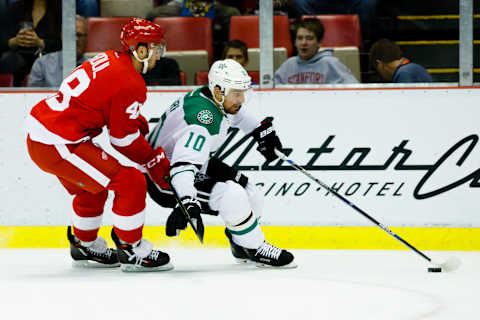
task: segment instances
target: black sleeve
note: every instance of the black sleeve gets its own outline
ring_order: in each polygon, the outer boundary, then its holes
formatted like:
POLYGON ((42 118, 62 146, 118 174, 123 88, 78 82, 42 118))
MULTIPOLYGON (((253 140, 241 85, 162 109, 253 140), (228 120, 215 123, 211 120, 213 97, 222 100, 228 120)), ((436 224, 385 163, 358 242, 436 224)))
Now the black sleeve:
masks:
POLYGON ((18 8, 19 4, 15 2, 13 3, 8 3, 8 1, 2 1, 0 7, 0 54, 6 51, 9 51, 8 40, 16 35, 18 31, 19 27, 19 21, 20 11, 23 10, 23 7, 18 8))
POLYGON ((245 188, 248 183, 248 177, 238 172, 239 171, 226 164, 216 157, 212 157, 209 161, 206 172, 207 176, 211 177, 219 181, 224 182, 229 180, 233 180, 245 188))
POLYGON ((47 3, 47 12, 45 16, 41 19, 35 29, 39 37, 44 40, 45 47, 43 49, 43 54, 61 50, 62 44, 61 39, 62 11, 61 5, 61 1, 57 0, 52 0, 47 3))
POLYGON ((155 67, 151 71, 146 74, 142 74, 143 77, 147 85, 181 85, 180 74, 178 63, 173 59, 164 57, 157 61, 155 67))

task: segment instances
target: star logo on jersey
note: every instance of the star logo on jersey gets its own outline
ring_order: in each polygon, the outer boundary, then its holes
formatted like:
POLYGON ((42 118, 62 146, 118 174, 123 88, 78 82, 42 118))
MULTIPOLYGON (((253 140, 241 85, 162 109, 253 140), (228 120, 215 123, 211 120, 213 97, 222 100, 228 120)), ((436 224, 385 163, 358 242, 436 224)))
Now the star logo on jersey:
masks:
POLYGON ((207 124, 207 125, 212 123, 213 121, 213 113, 208 110, 201 110, 197 115, 197 119, 200 123, 207 124))

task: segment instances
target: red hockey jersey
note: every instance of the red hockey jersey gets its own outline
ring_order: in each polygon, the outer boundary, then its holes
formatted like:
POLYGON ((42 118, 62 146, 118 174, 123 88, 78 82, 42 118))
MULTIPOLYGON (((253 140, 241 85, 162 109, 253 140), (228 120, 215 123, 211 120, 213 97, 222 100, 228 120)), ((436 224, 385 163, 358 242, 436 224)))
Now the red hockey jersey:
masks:
POLYGON ((27 120, 27 131, 31 139, 46 144, 67 144, 85 141, 101 133, 104 126, 108 129, 111 144, 119 151, 133 161, 140 164, 144 164, 152 153, 152 149, 139 130, 139 125, 141 121, 140 109, 146 99, 146 86, 142 77, 134 68, 129 54, 116 51, 106 51, 85 62, 64 79, 57 94, 44 99, 33 107, 27 120))

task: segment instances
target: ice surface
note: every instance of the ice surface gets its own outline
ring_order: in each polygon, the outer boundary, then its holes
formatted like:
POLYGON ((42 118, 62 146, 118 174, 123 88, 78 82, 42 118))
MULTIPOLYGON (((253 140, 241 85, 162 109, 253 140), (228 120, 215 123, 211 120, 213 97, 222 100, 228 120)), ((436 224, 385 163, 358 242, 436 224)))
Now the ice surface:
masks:
POLYGON ((0 249, 0 318, 4 320, 17 319, 77 319, 81 320, 106 319, 195 319, 263 319, 369 319, 393 320, 398 319, 480 319, 477 294, 480 287, 480 255, 476 252, 426 252, 433 259, 441 261, 453 255, 462 260, 462 266, 453 273, 428 273, 425 261, 411 251, 292 250, 299 268, 284 270, 261 269, 250 265, 235 265, 228 249, 195 249, 171 248, 167 250, 176 269, 167 272, 126 274, 117 269, 82 269, 72 268, 68 250, 64 249, 0 249))

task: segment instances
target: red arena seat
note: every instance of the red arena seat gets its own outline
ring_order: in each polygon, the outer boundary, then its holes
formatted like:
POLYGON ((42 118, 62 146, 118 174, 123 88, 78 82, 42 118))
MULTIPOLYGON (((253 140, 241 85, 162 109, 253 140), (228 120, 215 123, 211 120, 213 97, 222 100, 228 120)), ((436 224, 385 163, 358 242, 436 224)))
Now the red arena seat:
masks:
POLYGON ((14 78, 13 74, 6 73, 4 74, 0 74, 0 87, 13 87, 14 85, 14 78))
POLYGON ((253 84, 260 85, 260 72, 258 71, 248 71, 249 76, 251 77, 251 82, 252 80, 253 84))
POLYGON ((186 74, 187 85, 194 85, 195 73, 202 71, 208 71, 210 65, 213 61, 213 49, 212 24, 210 18, 200 17, 171 17, 167 18, 155 18, 153 21, 161 26, 165 33, 165 37, 167 44, 167 49, 166 56, 176 60, 179 65, 181 70, 186 74))
MULTIPOLYGON (((259 48, 260 43, 259 38, 259 16, 255 15, 249 15, 245 16, 232 16, 230 23, 230 31, 229 38, 230 40, 237 39, 245 42, 248 48, 259 48)), ((287 50, 288 57, 292 56, 292 44, 290 34, 288 17, 281 15, 274 15, 274 48, 283 47, 287 50)))
POLYGON ((358 15, 316 15, 314 16, 304 16, 301 18, 318 18, 324 26, 325 32, 322 44, 323 47, 335 47, 354 46, 360 48, 362 47, 362 41, 360 24, 358 15))
POLYGON ((195 85, 204 85, 208 84, 208 72, 207 72, 201 71, 203 72, 197 72, 195 75, 195 85))
POLYGON ((207 50, 210 65, 213 62, 213 49, 212 26, 211 19, 204 17, 169 17, 167 18, 156 18, 152 21, 161 26, 165 33, 165 38, 167 42, 167 51, 207 50))
POLYGON ((187 84, 186 75, 185 73, 181 71, 180 73, 181 85, 185 85, 187 84))
POLYGON ((87 19, 88 23, 88 34, 85 52, 88 53, 95 53, 113 49, 118 50, 122 49, 121 44, 120 37, 122 26, 129 21, 130 17, 92 17, 87 19))

